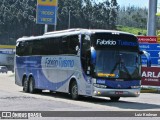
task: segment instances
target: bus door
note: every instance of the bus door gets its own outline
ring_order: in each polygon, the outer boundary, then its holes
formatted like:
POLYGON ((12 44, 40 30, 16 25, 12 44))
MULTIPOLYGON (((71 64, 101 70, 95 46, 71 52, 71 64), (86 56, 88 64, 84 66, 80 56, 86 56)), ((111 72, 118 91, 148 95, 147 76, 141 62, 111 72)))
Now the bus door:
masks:
POLYGON ((90 95, 92 94, 92 77, 91 77, 93 69, 91 62, 91 53, 90 40, 90 36, 88 35, 82 35, 81 44, 81 60, 83 75, 85 82, 85 86, 84 90, 85 94, 90 95))

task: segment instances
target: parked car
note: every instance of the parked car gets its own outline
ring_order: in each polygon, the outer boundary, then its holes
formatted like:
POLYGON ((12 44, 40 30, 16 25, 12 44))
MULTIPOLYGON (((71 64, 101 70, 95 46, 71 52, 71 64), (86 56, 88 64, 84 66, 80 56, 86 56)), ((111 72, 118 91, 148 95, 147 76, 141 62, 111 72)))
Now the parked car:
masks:
POLYGON ((0 66, 0 73, 7 73, 8 71, 7 67, 5 66, 0 66))

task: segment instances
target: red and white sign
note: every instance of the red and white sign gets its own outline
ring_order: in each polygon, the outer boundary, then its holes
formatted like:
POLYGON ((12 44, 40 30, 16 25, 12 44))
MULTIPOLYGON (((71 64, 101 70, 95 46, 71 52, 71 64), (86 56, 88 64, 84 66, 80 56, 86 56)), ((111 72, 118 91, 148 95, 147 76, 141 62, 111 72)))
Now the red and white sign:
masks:
POLYGON ((157 43, 157 37, 155 36, 137 36, 139 43, 157 43))
POLYGON ((158 67, 142 67, 142 85, 153 86, 160 86, 160 68, 158 67))

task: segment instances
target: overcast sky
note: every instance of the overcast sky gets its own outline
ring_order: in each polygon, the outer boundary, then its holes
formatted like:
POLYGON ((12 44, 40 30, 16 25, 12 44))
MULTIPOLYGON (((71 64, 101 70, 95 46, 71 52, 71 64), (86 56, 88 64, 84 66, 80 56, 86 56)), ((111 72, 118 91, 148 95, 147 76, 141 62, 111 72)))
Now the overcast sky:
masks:
POLYGON ((130 6, 128 5, 132 6, 133 5, 139 7, 147 7, 148 9, 149 0, 117 0, 118 4, 121 6, 130 6))

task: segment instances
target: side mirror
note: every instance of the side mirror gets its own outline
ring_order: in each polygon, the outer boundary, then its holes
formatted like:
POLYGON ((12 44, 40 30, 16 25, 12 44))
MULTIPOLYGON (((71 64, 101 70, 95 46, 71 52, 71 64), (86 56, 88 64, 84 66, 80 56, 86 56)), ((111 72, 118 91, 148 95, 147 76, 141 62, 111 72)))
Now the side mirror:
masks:
POLYGON ((147 60, 147 67, 151 67, 151 59, 150 54, 146 51, 142 51, 142 53, 146 56, 147 60))

